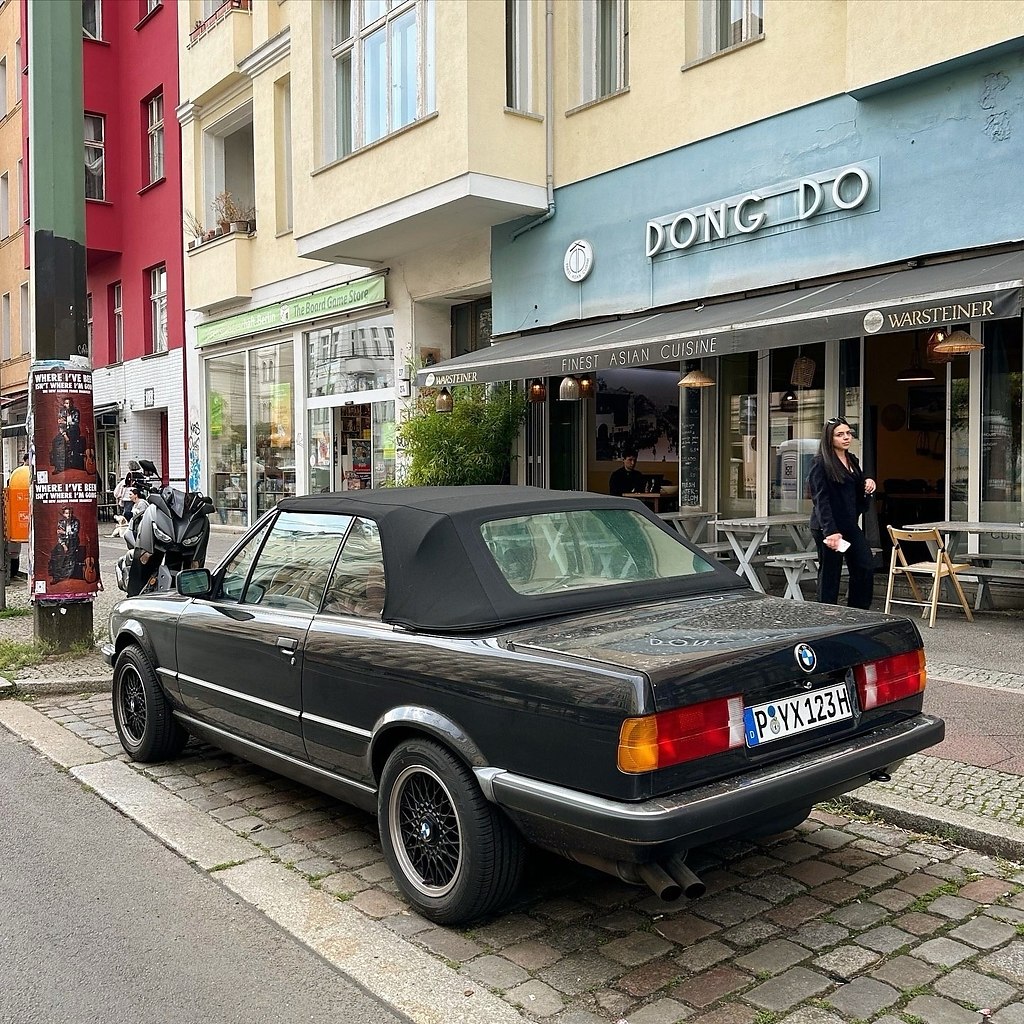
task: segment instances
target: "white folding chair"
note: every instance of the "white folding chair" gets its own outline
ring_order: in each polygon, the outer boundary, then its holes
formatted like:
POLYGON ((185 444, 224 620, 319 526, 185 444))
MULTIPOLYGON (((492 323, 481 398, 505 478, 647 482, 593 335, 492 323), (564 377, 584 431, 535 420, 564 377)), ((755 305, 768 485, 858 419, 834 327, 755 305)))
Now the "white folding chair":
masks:
POLYGON ((950 559, 941 535, 938 529, 905 530, 889 526, 887 528, 893 543, 884 611, 889 612, 892 604, 910 605, 924 608, 922 618, 929 614, 929 627, 934 627, 938 605, 957 608, 955 603, 938 601, 942 581, 949 579, 958 597, 959 604, 969 621, 973 621, 973 616, 956 572, 971 569, 968 563, 953 563, 950 559), (906 543, 924 543, 935 553, 934 558, 926 561, 908 562, 902 546, 906 543), (902 574, 907 581, 915 600, 899 600, 892 598, 896 574, 902 574), (932 583, 929 599, 924 599, 914 576, 931 577, 932 583))

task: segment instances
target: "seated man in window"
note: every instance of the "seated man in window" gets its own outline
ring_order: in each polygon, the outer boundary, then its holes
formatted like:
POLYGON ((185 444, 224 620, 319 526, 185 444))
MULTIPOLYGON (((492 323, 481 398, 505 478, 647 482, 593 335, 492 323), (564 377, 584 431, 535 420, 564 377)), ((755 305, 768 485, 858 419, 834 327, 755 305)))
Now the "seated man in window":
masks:
POLYGON ((627 450, 623 456, 623 466, 612 473, 609 480, 609 494, 616 496, 621 496, 628 493, 642 493, 646 482, 644 474, 636 470, 637 450, 627 450))

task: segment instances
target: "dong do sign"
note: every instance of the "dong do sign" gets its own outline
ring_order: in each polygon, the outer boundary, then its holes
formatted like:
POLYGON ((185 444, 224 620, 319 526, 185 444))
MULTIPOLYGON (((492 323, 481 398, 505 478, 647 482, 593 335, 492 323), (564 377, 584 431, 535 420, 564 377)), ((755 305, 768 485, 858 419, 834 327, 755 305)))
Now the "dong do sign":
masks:
POLYGON ((356 309, 382 304, 385 300, 385 275, 375 275, 332 288, 323 290, 279 303, 262 307, 209 323, 199 325, 196 330, 196 343, 198 347, 279 328, 285 328, 292 324, 349 312, 356 309))
POLYGON ((802 178, 764 187, 652 219, 646 224, 646 255, 652 259, 666 253, 681 255, 694 250, 720 246, 858 212, 868 212, 878 209, 878 199, 874 194, 878 161, 875 160, 812 174, 802 178))

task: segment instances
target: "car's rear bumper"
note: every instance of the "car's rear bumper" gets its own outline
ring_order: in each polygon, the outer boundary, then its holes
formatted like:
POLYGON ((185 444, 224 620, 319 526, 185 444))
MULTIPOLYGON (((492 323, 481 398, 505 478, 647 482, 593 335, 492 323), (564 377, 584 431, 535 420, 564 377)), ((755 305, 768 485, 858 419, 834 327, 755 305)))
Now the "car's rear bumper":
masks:
POLYGON ((905 722, 851 738, 845 742, 691 790, 638 803, 619 802, 520 776, 500 769, 475 769, 482 787, 532 841, 563 852, 580 850, 619 861, 642 863, 726 837, 763 831, 775 821, 784 822, 800 809, 856 789, 870 781, 873 775, 893 770, 904 758, 940 742, 944 736, 944 721, 922 713, 905 722))

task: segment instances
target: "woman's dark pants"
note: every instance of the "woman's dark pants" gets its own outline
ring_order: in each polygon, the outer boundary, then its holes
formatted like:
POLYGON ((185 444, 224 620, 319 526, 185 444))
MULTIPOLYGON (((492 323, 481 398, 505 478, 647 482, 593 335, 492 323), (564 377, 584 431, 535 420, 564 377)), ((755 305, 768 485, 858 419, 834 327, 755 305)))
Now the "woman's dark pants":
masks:
POLYGON ((843 534, 844 538, 850 542, 850 548, 843 554, 825 546, 823 530, 812 530, 818 553, 819 567, 817 597, 819 603, 837 604, 838 600, 842 568, 844 557, 849 571, 848 606, 865 609, 870 607, 873 595, 874 556, 863 533, 858 528, 843 534))

